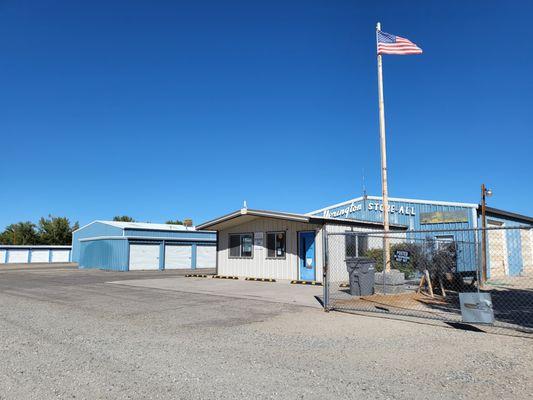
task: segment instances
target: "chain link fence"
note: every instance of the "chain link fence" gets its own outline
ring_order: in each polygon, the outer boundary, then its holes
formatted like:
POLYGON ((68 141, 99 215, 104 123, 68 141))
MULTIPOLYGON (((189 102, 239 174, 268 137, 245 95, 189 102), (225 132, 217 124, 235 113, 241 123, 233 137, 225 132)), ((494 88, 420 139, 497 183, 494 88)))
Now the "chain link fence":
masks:
POLYGON ((328 233, 326 240, 327 254, 324 290, 324 306, 326 310, 380 313, 397 316, 429 318, 452 323, 468 322, 483 330, 494 331, 503 330, 533 334, 533 228, 517 228, 477 229, 392 232, 354 232, 328 233))

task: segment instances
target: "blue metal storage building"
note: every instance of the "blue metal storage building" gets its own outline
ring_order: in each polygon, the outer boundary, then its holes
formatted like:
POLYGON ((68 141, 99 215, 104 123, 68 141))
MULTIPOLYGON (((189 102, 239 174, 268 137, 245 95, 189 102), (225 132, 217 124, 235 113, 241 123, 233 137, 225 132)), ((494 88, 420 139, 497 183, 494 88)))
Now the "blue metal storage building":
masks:
POLYGON ((70 261, 71 246, 57 245, 0 245, 0 264, 27 263, 66 263, 70 261))
POLYGON ((141 270, 215 268, 216 258, 216 232, 196 231, 194 227, 187 227, 179 225, 108 221, 95 221, 73 232, 72 247, 72 261, 78 263, 79 268, 93 268, 118 271, 141 270))
MULTIPOLYGON (((390 223, 407 226, 408 230, 407 235, 414 239, 424 239, 431 233, 431 239, 456 241, 458 248, 457 271, 474 271, 478 260, 476 254, 481 238, 476 229, 481 227, 480 208, 479 204, 398 198, 389 198, 389 209, 390 223)), ((511 230, 493 231, 488 234, 488 275, 493 274, 514 276, 533 272, 532 248, 533 244, 532 230, 511 230), (497 266, 491 265, 491 259, 495 260, 497 251, 505 252, 505 259, 497 266)), ((308 215, 364 221, 381 222, 383 218, 383 209, 382 198, 377 196, 363 196, 310 212, 308 215)), ((486 207, 487 227, 515 227, 522 226, 533 227, 533 218, 505 211, 486 207)))

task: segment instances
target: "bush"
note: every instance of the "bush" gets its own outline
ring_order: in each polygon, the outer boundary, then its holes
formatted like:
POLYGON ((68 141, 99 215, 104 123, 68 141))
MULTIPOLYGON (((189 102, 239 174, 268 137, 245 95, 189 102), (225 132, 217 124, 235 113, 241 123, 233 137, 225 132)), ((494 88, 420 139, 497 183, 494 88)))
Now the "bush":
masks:
MULTIPOLYGON (((436 278, 449 272, 455 272, 457 252, 456 244, 453 242, 438 246, 434 239, 428 238, 422 241, 411 243, 398 243, 390 245, 391 263, 391 269, 395 269, 404 273, 406 278, 413 278, 418 273, 422 273, 427 269, 431 276, 436 278), (394 252, 398 250, 403 250, 409 252, 409 261, 404 263, 394 259, 394 252)), ((383 249, 378 248, 368 249, 363 256, 370 258, 376 262, 376 270, 380 273, 383 269, 383 249)))

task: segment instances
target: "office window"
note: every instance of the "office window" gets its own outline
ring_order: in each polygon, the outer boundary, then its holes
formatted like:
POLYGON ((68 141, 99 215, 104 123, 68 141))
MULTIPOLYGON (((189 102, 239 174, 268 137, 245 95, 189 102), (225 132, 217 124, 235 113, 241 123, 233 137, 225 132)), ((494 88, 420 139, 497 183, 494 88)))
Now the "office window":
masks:
POLYGON ((455 244, 454 237, 453 235, 444 235, 442 236, 435 236, 436 251, 437 250, 439 250, 444 249, 444 250, 452 248, 455 244))
POLYGON ((286 232, 267 232, 267 258, 285 258, 286 248, 286 232))
POLYGON ((229 234, 229 257, 242 257, 251 258, 253 255, 253 234, 249 233, 243 234, 229 234))
POLYGON ((368 239, 367 235, 363 234, 354 234, 348 231, 345 237, 345 258, 363 257, 368 249, 368 239))

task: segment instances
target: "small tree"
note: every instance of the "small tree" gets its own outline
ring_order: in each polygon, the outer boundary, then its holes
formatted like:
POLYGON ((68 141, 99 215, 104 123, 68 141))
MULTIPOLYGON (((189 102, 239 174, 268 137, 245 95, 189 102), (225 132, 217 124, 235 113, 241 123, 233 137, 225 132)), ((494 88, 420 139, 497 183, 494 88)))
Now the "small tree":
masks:
POLYGON ((54 217, 49 215, 47 220, 43 216, 39 221, 39 229, 38 233, 42 244, 57 245, 68 245, 72 243, 72 232, 80 227, 77 222, 71 226, 69 219, 64 217, 54 217))
POLYGON ((6 244, 19 245, 32 245, 39 244, 39 237, 36 228, 35 224, 29 221, 21 222, 9 225, 2 234, 1 237, 2 242, 6 244))
POLYGON ((113 221, 122 222, 135 222, 135 221, 132 217, 124 215, 122 216, 115 216, 113 219, 113 221))
MULTIPOLYGON (((426 270, 429 272, 432 279, 436 279, 444 275, 449 272, 455 272, 457 264, 457 248, 455 242, 445 243, 438 243, 433 239, 429 237, 428 238, 411 242, 397 243, 391 245, 391 268, 403 272, 408 278, 413 276, 415 272, 422 273, 426 270), (394 257, 394 253, 399 250, 407 251, 409 255, 408 262, 403 262, 397 261, 394 257)), ((383 248, 374 248, 366 251, 364 256, 373 259, 376 263, 376 270, 381 272, 383 268, 383 248)))
POLYGON ((178 220, 170 220, 165 222, 165 224, 182 225, 183 225, 183 221, 176 219, 178 220))
POLYGON ((432 255, 432 268, 431 272, 436 275, 443 275, 447 273, 455 273, 457 270, 457 246, 455 242, 448 243, 442 244, 436 248, 432 255))
POLYGON ((7 245, 13 244, 12 241, 12 237, 8 232, 4 231, 0 233, 0 244, 7 245))
MULTIPOLYGON (((392 244, 390 248, 392 256, 391 259, 391 268, 403 272, 406 278, 411 278, 414 274, 415 271, 423 271, 427 265, 426 260, 427 261, 423 251, 423 247, 420 244, 407 242, 403 243, 392 244), (394 257, 395 251, 407 251, 409 254, 409 260, 406 262, 397 261, 394 257)), ((376 263, 376 270, 380 273, 383 269, 383 248, 373 248, 375 249, 370 249, 365 252, 364 256, 373 259, 376 263)))

